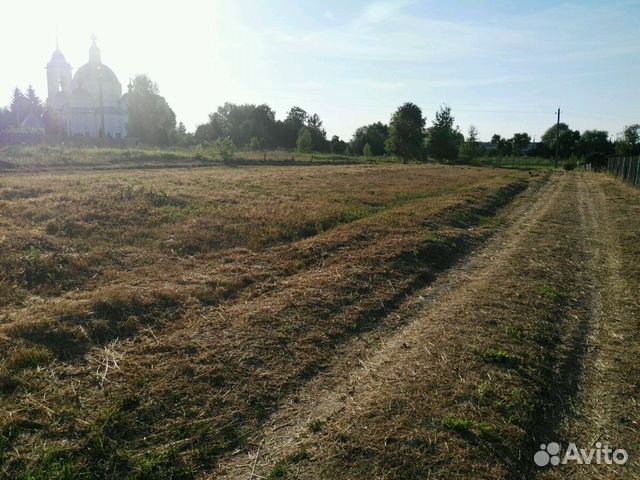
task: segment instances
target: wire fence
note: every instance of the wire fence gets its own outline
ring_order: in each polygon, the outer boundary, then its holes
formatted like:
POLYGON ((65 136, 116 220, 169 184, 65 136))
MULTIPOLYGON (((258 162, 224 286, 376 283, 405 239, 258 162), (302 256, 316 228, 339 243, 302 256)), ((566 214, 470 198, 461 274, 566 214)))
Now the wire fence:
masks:
POLYGON ((634 157, 612 157, 608 159, 607 172, 614 175, 619 178, 628 183, 635 186, 640 186, 640 156, 634 157))

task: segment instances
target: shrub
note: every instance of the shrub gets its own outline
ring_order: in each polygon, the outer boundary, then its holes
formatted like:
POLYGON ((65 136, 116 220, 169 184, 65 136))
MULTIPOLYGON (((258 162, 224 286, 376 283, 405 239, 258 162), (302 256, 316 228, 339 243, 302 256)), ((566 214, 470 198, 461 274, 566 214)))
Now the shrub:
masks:
POLYGON ((368 143, 367 142, 364 146, 363 151, 363 155, 368 158, 373 156, 373 153, 371 145, 368 143))
POLYGON ((563 167, 566 171, 570 171, 574 170, 577 166, 577 161, 574 157, 570 157, 572 158, 565 160, 563 167))
POLYGON ((213 152, 216 157, 224 162, 230 161, 234 159, 237 149, 234 143, 229 136, 223 139, 218 139, 213 143, 212 148, 213 152))

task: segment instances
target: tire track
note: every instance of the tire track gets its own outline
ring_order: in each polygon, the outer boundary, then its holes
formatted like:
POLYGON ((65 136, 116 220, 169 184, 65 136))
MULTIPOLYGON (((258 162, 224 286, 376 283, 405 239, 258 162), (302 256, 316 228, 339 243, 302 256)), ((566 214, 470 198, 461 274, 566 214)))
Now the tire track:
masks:
MULTIPOLYGON (((579 211, 586 227, 585 239, 589 247, 588 267, 589 275, 588 289, 590 314, 589 330, 585 336, 585 355, 581 362, 579 388, 575 397, 566 399, 566 413, 557 426, 557 434, 562 445, 573 442, 580 448, 591 449, 597 443, 627 450, 631 460, 624 466, 598 464, 561 466, 540 473, 539 478, 558 479, 574 479, 640 478, 638 419, 640 412, 636 399, 629 395, 635 388, 638 372, 637 362, 638 348, 637 320, 639 312, 634 298, 637 294, 637 287, 629 283, 622 270, 625 261, 638 261, 622 255, 619 234, 615 220, 620 214, 605 193, 602 186, 613 181, 602 175, 585 174, 577 177, 579 211)), ((618 189, 627 187, 615 185, 618 189)))

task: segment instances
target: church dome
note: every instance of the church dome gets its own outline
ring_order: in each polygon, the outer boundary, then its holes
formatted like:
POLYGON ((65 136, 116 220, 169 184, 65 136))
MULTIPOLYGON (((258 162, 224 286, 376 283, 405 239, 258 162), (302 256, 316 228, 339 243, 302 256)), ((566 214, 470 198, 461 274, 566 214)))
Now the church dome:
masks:
POLYGON ((114 72, 107 66, 103 64, 95 62, 89 62, 78 69, 73 78, 74 83, 79 86, 87 85, 99 82, 101 76, 101 81, 103 85, 113 84, 118 85, 120 84, 114 72))

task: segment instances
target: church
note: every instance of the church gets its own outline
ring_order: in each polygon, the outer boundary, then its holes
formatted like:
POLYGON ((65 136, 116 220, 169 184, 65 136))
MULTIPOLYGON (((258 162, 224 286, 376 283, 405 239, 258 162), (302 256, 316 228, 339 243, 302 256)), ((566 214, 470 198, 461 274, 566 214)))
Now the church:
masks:
POLYGON ((101 53, 94 34, 89 52, 89 62, 79 68, 72 78, 72 68, 57 46, 46 68, 48 85, 47 112, 48 116, 55 119, 59 132, 64 135, 119 139, 125 137, 128 118, 126 104, 122 94, 122 86, 115 74, 109 67, 102 63, 101 53))

